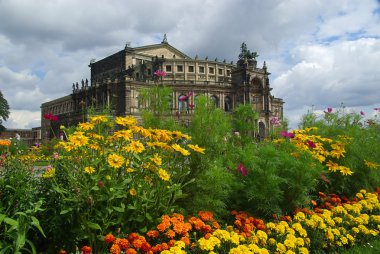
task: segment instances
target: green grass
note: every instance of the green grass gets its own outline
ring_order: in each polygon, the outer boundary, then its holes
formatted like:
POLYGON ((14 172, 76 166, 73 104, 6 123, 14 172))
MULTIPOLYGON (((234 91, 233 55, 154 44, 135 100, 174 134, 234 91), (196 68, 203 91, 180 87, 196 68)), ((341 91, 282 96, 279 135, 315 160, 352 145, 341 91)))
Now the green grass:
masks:
POLYGON ((34 166, 48 166, 49 164, 49 162, 47 161, 36 161, 35 163, 34 161, 34 166))
POLYGON ((356 246, 347 250, 339 252, 341 254, 379 254, 380 252, 380 239, 378 240, 372 241, 364 245, 358 246, 356 246))

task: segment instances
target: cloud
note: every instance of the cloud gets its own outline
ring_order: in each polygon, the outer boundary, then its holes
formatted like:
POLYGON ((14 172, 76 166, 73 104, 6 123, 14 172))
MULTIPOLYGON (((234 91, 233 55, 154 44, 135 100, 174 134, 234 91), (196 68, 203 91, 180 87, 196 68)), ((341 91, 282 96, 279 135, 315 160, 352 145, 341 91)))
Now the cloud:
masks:
POLYGON ((380 39, 367 39, 366 38, 353 41, 344 41, 335 43, 328 45, 302 45, 296 48, 292 52, 292 59, 295 63, 292 67, 276 78, 272 83, 277 95, 289 103, 288 109, 300 108, 313 105, 318 108, 329 106, 336 106, 343 102, 347 105, 355 106, 362 105, 364 106, 379 103, 380 93, 379 87, 380 74, 377 70, 377 63, 380 58, 380 39))
POLYGON ((261 1, 239 0, 188 0, 169 2, 158 0, 123 1, 83 0, 50 1, 0 0, 0 88, 15 113, 4 125, 22 124, 14 117, 30 111, 37 116, 41 103, 70 94, 72 83, 90 77, 88 64, 91 58, 101 59, 122 49, 128 41, 133 47, 161 42, 163 34, 167 34, 169 43, 188 55, 236 62, 241 42, 246 42, 250 50, 259 52, 259 67, 265 60, 271 74, 270 79, 274 95, 285 99, 285 114, 295 123, 302 111, 312 107, 333 107, 343 102, 347 105, 359 107, 378 103, 379 92, 375 89, 380 76, 377 68, 379 56, 380 22, 379 2, 371 0, 356 1, 300 0, 285 1, 275 0, 261 1))

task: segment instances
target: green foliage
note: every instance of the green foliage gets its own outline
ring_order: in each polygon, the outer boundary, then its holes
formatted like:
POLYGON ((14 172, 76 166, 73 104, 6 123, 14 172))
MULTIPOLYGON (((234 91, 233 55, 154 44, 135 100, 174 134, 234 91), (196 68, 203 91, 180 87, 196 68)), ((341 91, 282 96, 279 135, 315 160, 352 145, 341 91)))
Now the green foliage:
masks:
POLYGON ((253 132, 256 131, 257 120, 258 118, 258 113, 254 111, 251 105, 247 104, 240 104, 239 106, 235 108, 233 116, 233 122, 234 130, 238 132, 240 136, 241 141, 243 145, 247 143, 252 142, 253 132))
POLYGON ((3 119, 5 122, 8 118, 10 113, 9 108, 10 110, 9 105, 7 101, 4 97, 1 91, 0 92, 0 132, 4 130, 5 129, 3 125, 2 124, 3 119))
POLYGON ((239 210, 248 211, 261 216, 269 216, 273 214, 289 214, 297 207, 306 207, 310 196, 313 192, 317 184, 316 179, 319 177, 322 167, 314 162, 310 155, 302 153, 297 154, 297 158, 290 154, 296 152, 296 148, 289 142, 277 144, 267 142, 256 145, 252 144, 234 152, 230 161, 236 163, 229 165, 239 177, 240 184, 239 189, 235 190, 236 195, 230 199, 235 201, 234 208, 239 210), (247 169, 247 176, 238 170, 238 164, 247 169))
POLYGON ((30 168, 16 158, 8 158, 0 169, 0 253, 18 253, 25 252, 36 253, 35 247, 33 243, 30 239, 34 236, 42 238, 41 235, 46 237, 37 217, 42 211, 43 200, 38 195, 35 187, 37 179, 33 172, 33 168, 30 168))
POLYGON ((217 160, 210 163, 207 161, 202 160, 202 162, 206 164, 201 166, 202 169, 197 176, 196 180, 187 191, 190 192, 191 200, 187 200, 182 204, 187 214, 195 214, 201 211, 212 211, 215 216, 221 218, 227 217, 229 214, 228 204, 229 206, 229 199, 232 193, 236 178, 223 164, 221 160, 217 160))
POLYGON ((353 195, 363 188, 372 190, 380 185, 380 157, 378 155, 378 150, 380 142, 380 131, 379 124, 374 120, 370 120, 372 124, 368 125, 369 121, 365 121, 360 114, 353 112, 345 112, 344 107, 335 111, 325 112, 323 116, 319 117, 314 113, 310 111, 302 117, 301 127, 305 128, 314 126, 318 128, 314 134, 330 138, 334 140, 338 140, 342 137, 348 137, 348 143, 346 146, 346 155, 338 160, 339 164, 350 168, 353 173, 351 176, 343 176, 339 173, 335 172, 329 172, 325 175, 330 183, 321 183, 320 190, 326 192, 335 192, 342 195, 353 195), (372 168, 366 165, 366 161, 373 163, 379 166, 372 168))
POLYGON ((142 232, 147 231, 164 213, 171 213, 178 208, 174 202, 185 197, 182 188, 190 182, 184 180, 189 171, 189 162, 181 155, 184 148, 189 142, 186 135, 179 132, 174 133, 164 130, 148 129, 135 125, 138 121, 131 117, 118 117, 114 120, 107 116, 94 116, 89 123, 83 123, 72 133, 67 132, 69 142, 61 142, 57 148, 59 157, 51 162, 50 171, 46 170, 42 176, 41 191, 46 198, 47 212, 49 216, 41 218, 41 223, 46 229, 47 234, 52 235, 49 245, 53 242, 54 248, 63 247, 67 250, 74 251, 76 246, 86 244, 92 246, 96 251, 101 253, 105 247, 102 237, 107 233, 122 228, 142 232), (176 144, 178 151, 171 147, 176 144))

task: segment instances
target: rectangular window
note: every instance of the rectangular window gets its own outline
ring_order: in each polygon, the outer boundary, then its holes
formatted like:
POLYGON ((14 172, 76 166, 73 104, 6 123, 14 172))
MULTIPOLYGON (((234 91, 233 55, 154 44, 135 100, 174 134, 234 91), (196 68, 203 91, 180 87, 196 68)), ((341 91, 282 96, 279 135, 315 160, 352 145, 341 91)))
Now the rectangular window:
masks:
POLYGON ((188 66, 188 71, 190 72, 194 72, 194 66, 188 66))
POLYGON ((172 72, 172 66, 170 65, 166 65, 166 72, 172 72))
POLYGON ((223 75, 223 69, 221 68, 218 69, 218 74, 221 75, 223 75))
POLYGON ((210 74, 214 74, 214 68, 213 67, 209 67, 209 72, 210 74))
POLYGON ((227 76, 230 76, 231 72, 230 70, 227 70, 227 76))
POLYGON ((203 66, 199 66, 199 73, 204 73, 205 71, 205 67, 203 66))
POLYGON ((177 65, 177 72, 183 72, 183 65, 177 65))

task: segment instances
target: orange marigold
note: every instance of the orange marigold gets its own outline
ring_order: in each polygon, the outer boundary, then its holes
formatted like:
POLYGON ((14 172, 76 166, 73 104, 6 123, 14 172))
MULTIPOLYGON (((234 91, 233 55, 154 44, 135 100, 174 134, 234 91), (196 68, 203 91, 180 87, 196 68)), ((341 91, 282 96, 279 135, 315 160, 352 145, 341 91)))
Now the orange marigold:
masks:
POLYGON ((174 238, 175 236, 175 231, 173 230, 169 230, 164 234, 169 238, 174 238))
POLYGON ((128 249, 130 246, 130 245, 129 241, 125 238, 117 238, 115 242, 115 244, 118 244, 121 249, 124 250, 128 249))
POLYGON ((104 237, 104 241, 107 243, 113 243, 111 242, 115 241, 116 238, 110 233, 108 234, 104 237))
POLYGON ((135 249, 131 248, 130 248, 126 250, 125 253, 126 254, 137 254, 137 251, 135 249))
POLYGON ((207 211, 200 211, 198 214, 200 218, 204 221, 209 221, 213 220, 213 214, 211 212, 207 211))
POLYGON ((149 237, 156 238, 159 236, 159 231, 155 230, 152 230, 148 231, 146 235, 149 237))
POLYGON ((190 245, 190 241, 189 237, 182 237, 180 240, 185 243, 186 246, 190 245))
POLYGON ((136 233, 131 233, 130 235, 129 233, 128 239, 131 243, 133 240, 138 238, 140 236, 136 233))
POLYGON ((115 254, 120 254, 121 252, 120 246, 117 244, 112 244, 112 245, 110 249, 110 253, 115 254))
POLYGON ((148 253, 151 249, 151 245, 147 242, 143 242, 142 247, 141 245, 141 250, 146 253, 148 253))
POLYGON ((175 245, 176 241, 176 240, 173 239, 169 241, 168 244, 171 248, 172 247, 175 245))

